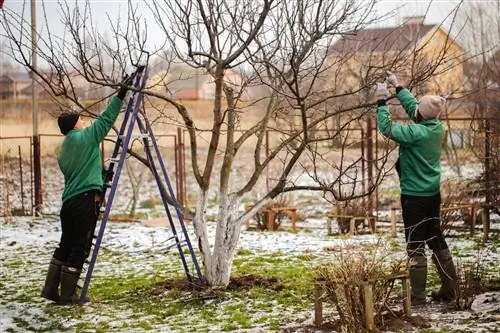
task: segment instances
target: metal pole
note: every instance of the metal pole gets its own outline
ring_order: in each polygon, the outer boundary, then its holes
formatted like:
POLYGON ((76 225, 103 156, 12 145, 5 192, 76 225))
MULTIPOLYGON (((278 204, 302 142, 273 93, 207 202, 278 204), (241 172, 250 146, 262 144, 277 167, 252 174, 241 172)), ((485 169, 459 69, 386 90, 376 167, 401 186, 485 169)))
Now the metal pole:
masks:
MULTIPOLYGON (((482 216, 487 220, 482 222, 485 223, 489 226, 490 211, 490 207, 493 207, 493 202, 494 202, 492 193, 494 184, 491 179, 492 165, 492 155, 491 134, 492 130, 489 115, 488 113, 485 118, 484 127, 485 134, 484 155, 484 159, 485 189, 485 198, 486 204, 483 209, 486 213, 482 216)), ((491 112, 488 107, 482 109, 491 112)), ((488 238, 487 232, 485 236, 487 240, 488 238)))
POLYGON ((34 163, 35 195, 35 215, 39 216, 41 213, 43 201, 41 187, 41 168, 40 145, 40 140, 38 132, 38 100, 36 92, 35 79, 35 72, 37 68, 37 57, 36 50, 37 46, 36 25, 36 0, 31 0, 31 28, 32 50, 32 69, 31 73, 32 81, 32 110, 33 132, 34 163))
MULTIPOLYGON (((373 186, 373 157, 372 124, 372 118, 373 117, 369 116, 367 122, 367 133, 366 137, 367 141, 366 151, 367 155, 367 166, 368 188, 370 191, 373 186)), ((368 198, 368 206, 367 208, 368 212, 368 216, 372 216, 373 212, 373 196, 371 193, 368 198)))
POLYGON ((178 147, 179 151, 178 155, 179 157, 179 161, 178 163, 180 172, 179 173, 179 188, 180 190, 178 194, 178 202, 182 205, 180 206, 185 206, 186 202, 184 194, 185 194, 184 189, 185 189, 184 184, 184 175, 185 175, 184 171, 185 165, 184 167, 183 152, 183 135, 182 130, 179 126, 177 129, 178 143, 178 147))
MULTIPOLYGON (((268 158, 269 154, 269 130, 266 130, 265 133, 265 147, 266 159, 268 158)), ((269 162, 266 168, 266 190, 268 193, 270 188, 269 181, 269 171, 270 165, 269 162)))
POLYGON ((174 144, 174 153, 175 171, 176 191, 176 198, 179 198, 181 191, 179 184, 179 178, 180 170, 179 165, 180 157, 180 153, 177 141, 177 136, 173 134, 174 144))
POLYGON ((22 215, 25 215, 26 211, 25 213, 24 196, 24 190, 23 175, 22 160, 21 147, 22 146, 18 145, 18 151, 19 167, 20 179, 21 195, 21 199, 22 215))

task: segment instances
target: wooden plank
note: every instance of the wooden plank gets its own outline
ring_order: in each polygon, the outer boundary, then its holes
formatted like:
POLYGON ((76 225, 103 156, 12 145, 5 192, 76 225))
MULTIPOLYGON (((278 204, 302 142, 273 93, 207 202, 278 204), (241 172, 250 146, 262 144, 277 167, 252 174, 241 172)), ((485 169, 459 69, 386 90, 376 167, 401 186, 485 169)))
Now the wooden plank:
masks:
POLYGON ((392 207, 391 210, 391 236, 393 237, 397 237, 397 229, 396 222, 397 224, 396 213, 396 207, 392 207))
POLYGON ((355 222, 356 221, 355 218, 351 218, 350 221, 349 234, 352 235, 350 236, 355 235, 356 231, 355 222))
POLYGON ((462 204, 464 205, 459 205, 448 207, 444 207, 440 208, 440 211, 443 212, 455 210, 467 209, 471 209, 473 208, 475 204, 462 204))
POLYGON ((292 232, 297 232, 296 223, 296 210, 293 210, 292 213, 292 219, 291 217, 292 221, 291 221, 292 223, 292 232))
POLYGON ((268 216, 267 227, 268 231, 275 231, 274 215, 275 215, 274 211, 273 210, 269 210, 268 212, 268 216))
POLYGON ((410 284, 410 280, 408 277, 402 279, 403 299, 403 308, 404 312, 408 317, 411 313, 411 301, 410 284))
POLYGON ((314 325, 317 327, 321 326, 323 321, 323 310, 322 303, 323 283, 321 282, 315 282, 315 304, 314 321, 314 325))
POLYGON ((471 221, 471 228, 470 233, 472 236, 475 232, 476 219, 477 211, 477 205, 473 205, 473 207, 471 209, 472 220, 471 221))
POLYGON ((485 207, 483 207, 482 211, 481 209, 481 214, 483 225, 483 240, 484 242, 488 241, 489 237, 490 226, 489 222, 489 217, 487 216, 487 212, 490 210, 485 207))
POLYGON ((373 330, 375 327, 374 316, 374 312, 373 291, 372 284, 364 284, 363 287, 364 305, 364 309, 365 325, 368 330, 373 330))

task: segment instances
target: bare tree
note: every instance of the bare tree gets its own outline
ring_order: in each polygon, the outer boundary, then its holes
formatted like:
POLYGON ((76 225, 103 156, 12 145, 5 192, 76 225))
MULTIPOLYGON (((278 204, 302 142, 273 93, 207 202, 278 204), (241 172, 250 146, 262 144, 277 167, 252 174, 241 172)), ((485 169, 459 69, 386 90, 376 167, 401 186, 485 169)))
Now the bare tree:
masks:
POLYGON ((466 93, 462 99, 462 107, 469 110, 472 117, 471 128, 475 133, 476 143, 473 147, 473 153, 483 162, 484 168, 480 181, 481 185, 480 195, 485 197, 486 209, 494 209, 498 214, 498 208, 500 204, 500 174, 498 170, 500 166, 499 141, 500 134, 499 115, 498 111, 500 107, 500 3, 492 3, 475 2, 466 4, 460 13, 460 18, 463 25, 469 28, 460 32, 460 37, 463 44, 467 46, 468 54, 465 70, 466 84, 466 93))
MULTIPOLYGON (((196 207, 193 223, 203 261, 208 284, 225 287, 229 282, 233 258, 243 223, 280 194, 295 191, 316 191, 335 200, 346 200, 362 197, 372 192, 392 166, 388 165, 390 152, 393 147, 388 145, 376 164, 371 183, 366 186, 360 167, 367 157, 352 152, 348 147, 361 137, 342 133, 356 133, 355 128, 373 113, 374 102, 371 98, 371 90, 375 82, 385 77, 385 70, 415 62, 417 49, 397 52, 386 58, 371 62, 358 71, 360 80, 352 85, 346 85, 345 76, 354 53, 332 51, 332 45, 344 36, 353 35, 380 19, 371 14, 375 1, 349 0, 338 2, 315 0, 288 1, 280 0, 216 0, 166 1, 155 0, 145 3, 156 24, 140 13, 139 7, 129 2, 127 19, 109 20, 112 33, 111 42, 103 37, 92 20, 90 4, 73 8, 63 3, 60 10, 68 35, 63 38, 50 35, 40 38, 38 54, 48 64, 49 72, 35 72, 56 96, 63 96, 82 108, 71 79, 78 76, 93 84, 114 88, 130 63, 136 65, 156 56, 165 66, 165 77, 142 89, 147 99, 160 99, 171 105, 177 112, 189 136, 191 165, 196 184, 196 207), (176 60, 212 77, 214 89, 209 128, 197 124, 186 104, 173 98, 168 87, 182 77, 167 74, 176 60), (241 198, 253 189, 271 168, 275 176, 250 211, 242 212, 239 208, 241 198), (216 191, 218 211, 215 239, 209 239, 205 213, 210 195, 216 191), (147 31, 164 34, 164 45, 155 49, 147 43, 147 31), (252 159, 246 161, 247 172, 238 174, 234 169, 236 161, 247 158, 245 150, 252 147, 252 159), (248 89, 255 86, 265 87, 268 94, 257 100, 248 100, 248 89), (265 137, 270 130, 277 139, 274 145, 267 147, 265 137), (260 111, 258 121, 249 123, 244 119, 256 110, 260 111), (341 136, 341 151, 332 151, 330 144, 341 136), (231 81, 228 74, 233 71, 240 72, 240 82, 231 81), (208 146, 199 140, 201 135, 208 135, 208 146), (308 181, 299 180, 300 175, 308 175, 308 181)), ((23 65, 30 66, 26 23, 21 15, 4 10, 2 23, 12 51, 23 65)), ((412 70, 410 82, 415 85, 432 78, 446 57, 442 54, 426 64, 425 72, 412 70)))

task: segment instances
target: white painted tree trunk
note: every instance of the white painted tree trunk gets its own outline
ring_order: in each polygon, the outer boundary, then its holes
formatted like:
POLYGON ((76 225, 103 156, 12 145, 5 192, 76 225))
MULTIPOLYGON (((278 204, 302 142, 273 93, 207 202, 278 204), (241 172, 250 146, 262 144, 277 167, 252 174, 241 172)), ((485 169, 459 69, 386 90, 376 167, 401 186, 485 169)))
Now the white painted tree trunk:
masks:
POLYGON ((234 256, 244 219, 239 215, 238 208, 238 198, 233 195, 221 195, 219 203, 219 212, 217 220, 216 234, 213 249, 211 249, 207 231, 205 216, 205 212, 207 201, 207 192, 199 191, 194 222, 195 233, 199 244, 205 271, 205 277, 209 285, 216 287, 226 287, 229 283, 234 256))

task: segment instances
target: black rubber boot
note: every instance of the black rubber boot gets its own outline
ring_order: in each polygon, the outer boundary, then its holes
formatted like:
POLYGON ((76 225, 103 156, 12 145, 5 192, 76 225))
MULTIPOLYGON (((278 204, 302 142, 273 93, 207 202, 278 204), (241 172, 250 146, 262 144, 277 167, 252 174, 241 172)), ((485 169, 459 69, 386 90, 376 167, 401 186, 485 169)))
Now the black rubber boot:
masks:
POLYGON ((49 300, 56 302, 59 300, 59 287, 61 271, 61 267, 63 262, 53 257, 51 260, 46 277, 45 284, 42 291, 41 296, 49 300))
POLYGON ((433 291, 431 292, 431 296, 434 300, 439 301, 452 301, 456 299, 457 293, 457 289, 458 277, 456 271, 455 266, 452 259, 451 252, 447 249, 433 252, 432 259, 435 265, 441 281, 441 286, 439 290, 433 291))
POLYGON ((76 294, 77 283, 78 283, 81 271, 81 270, 71 267, 66 266, 62 266, 60 275, 61 293, 59 299, 58 304, 62 305, 75 304, 79 304, 79 298, 76 294))
POLYGON ((411 293, 411 301, 412 305, 421 305, 426 303, 426 293, 427 265, 427 260, 426 256, 415 256, 411 258, 410 263, 409 273, 410 277, 411 293))

